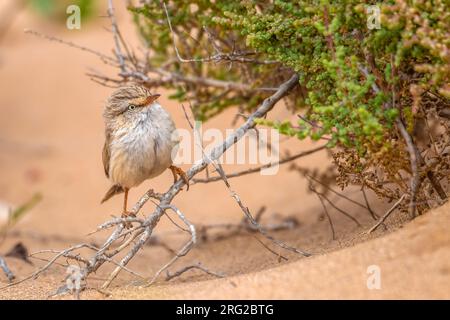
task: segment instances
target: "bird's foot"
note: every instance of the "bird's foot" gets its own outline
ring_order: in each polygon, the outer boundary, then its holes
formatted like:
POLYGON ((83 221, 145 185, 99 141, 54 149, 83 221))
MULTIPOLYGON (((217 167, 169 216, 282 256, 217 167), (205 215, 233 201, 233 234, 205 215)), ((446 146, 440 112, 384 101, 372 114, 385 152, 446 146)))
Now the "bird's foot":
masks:
POLYGON ((178 176, 184 181, 187 187, 187 190, 189 190, 189 180, 187 174, 180 168, 176 166, 172 165, 169 168, 172 172, 174 179, 174 183, 177 182, 178 178, 178 176))
MULTIPOLYGON (((130 211, 124 211, 121 216, 122 218, 135 217, 136 217, 136 214, 134 212, 130 211)), ((128 229, 130 229, 132 227, 132 223, 127 221, 128 222, 124 222, 124 226, 128 229)))

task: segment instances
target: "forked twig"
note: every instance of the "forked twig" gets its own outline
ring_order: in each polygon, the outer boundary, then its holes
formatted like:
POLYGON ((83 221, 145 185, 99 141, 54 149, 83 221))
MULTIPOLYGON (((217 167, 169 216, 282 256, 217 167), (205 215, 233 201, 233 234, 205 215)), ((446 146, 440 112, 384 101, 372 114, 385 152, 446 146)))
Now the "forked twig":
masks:
POLYGON ((372 233, 375 230, 384 222, 387 218, 398 206, 403 201, 406 196, 406 194, 403 194, 402 196, 383 216, 367 233, 368 234, 372 233))

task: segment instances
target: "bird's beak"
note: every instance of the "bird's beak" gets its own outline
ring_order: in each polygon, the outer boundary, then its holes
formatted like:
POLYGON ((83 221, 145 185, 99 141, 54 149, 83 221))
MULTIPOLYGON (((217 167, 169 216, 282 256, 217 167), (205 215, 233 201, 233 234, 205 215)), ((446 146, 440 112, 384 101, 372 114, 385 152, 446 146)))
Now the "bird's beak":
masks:
POLYGON ((144 105, 146 106, 150 105, 155 101, 162 95, 159 94, 155 94, 148 96, 145 100, 144 105))

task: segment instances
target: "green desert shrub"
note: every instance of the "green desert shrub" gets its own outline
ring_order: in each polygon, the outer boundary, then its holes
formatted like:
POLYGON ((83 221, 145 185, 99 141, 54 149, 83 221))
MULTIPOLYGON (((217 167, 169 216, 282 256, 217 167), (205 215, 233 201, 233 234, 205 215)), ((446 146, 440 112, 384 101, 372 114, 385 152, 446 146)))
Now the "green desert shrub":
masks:
POLYGON ((299 115, 296 120, 277 121, 269 119, 259 119, 259 124, 276 128, 283 134, 303 139, 322 140, 328 144, 338 172, 337 181, 343 187, 349 184, 360 184, 373 190, 381 197, 391 200, 400 198, 403 193, 412 194, 408 180, 412 173, 408 151, 397 126, 399 120, 406 128, 419 152, 418 173, 421 182, 417 197, 420 211, 443 200, 446 195, 441 193, 448 187, 449 167, 448 113, 450 93, 450 18, 449 1, 443 0, 365 2, 349 0, 331 1, 295 1, 173 0, 166 3, 174 35, 169 29, 163 3, 159 1, 150 1, 129 8, 143 40, 152 50, 147 62, 151 67, 162 68, 187 76, 221 80, 245 85, 246 89, 219 87, 187 83, 183 84, 168 82, 161 85, 173 89, 172 98, 181 101, 192 101, 197 119, 206 120, 231 107, 238 107, 241 112, 250 112, 280 84, 296 72, 300 75, 299 85, 285 100, 285 107, 299 115), (190 62, 180 62, 174 50, 173 38, 182 58, 194 60, 190 62), (200 61, 219 53, 226 57, 218 61, 200 61), (376 9, 379 9, 379 28, 369 28, 368 23, 376 22, 376 9))

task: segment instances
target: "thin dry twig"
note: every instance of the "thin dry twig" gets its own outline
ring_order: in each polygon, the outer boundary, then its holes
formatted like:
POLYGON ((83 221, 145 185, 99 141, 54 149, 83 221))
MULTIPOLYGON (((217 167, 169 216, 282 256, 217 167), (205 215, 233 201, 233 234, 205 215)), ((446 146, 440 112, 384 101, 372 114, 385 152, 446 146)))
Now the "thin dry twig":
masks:
POLYGON ((108 0, 108 7, 107 12, 109 17, 111 21, 111 25, 115 44, 115 54, 119 63, 119 67, 120 67, 122 73, 126 72, 126 67, 124 57, 121 50, 119 31, 115 17, 113 4, 112 0, 108 0))
POLYGON ((332 236, 332 240, 335 240, 336 238, 335 230, 333 222, 326 206, 321 196, 322 195, 316 194, 324 210, 324 212, 328 220, 331 230, 332 236))
POLYGON ((371 207, 369 202, 367 196, 364 186, 364 184, 361 188, 361 193, 362 191, 363 196, 367 209, 369 212, 371 216, 375 221, 379 218, 377 214, 375 213, 371 207))
MULTIPOLYGON (((309 150, 303 151, 299 153, 285 158, 275 163, 270 163, 253 168, 229 174, 227 174, 227 179, 241 176, 258 172, 261 172, 261 170, 267 169, 272 167, 290 162, 298 159, 312 154, 322 150, 326 148, 326 144, 309 150)), ((194 179, 192 184, 201 183, 208 183, 222 180, 222 177, 216 176, 217 177, 212 177, 204 179, 200 178, 194 179)))
POLYGON ((255 236, 253 237, 264 247, 270 252, 276 256, 277 256, 279 261, 283 260, 288 261, 288 258, 287 258, 279 253, 273 250, 267 245, 257 237, 255 236))
POLYGON ((337 191, 325 183, 311 175, 307 174, 305 174, 306 179, 310 179, 324 187, 326 189, 340 197, 356 205, 369 211, 369 207, 349 197, 342 193, 337 191))
POLYGON ((384 222, 387 218, 398 206, 403 201, 406 196, 406 194, 403 194, 402 196, 383 216, 367 233, 368 234, 372 233, 375 230, 382 224, 384 223, 384 222))
MULTIPOLYGON (((406 129, 401 119, 397 118, 395 123, 407 147, 408 152, 410 157, 411 175, 410 184, 410 200, 409 209, 411 218, 414 218, 416 214, 416 200, 417 192, 420 186, 420 176, 418 170, 418 157, 420 156, 416 146, 413 141, 411 136, 406 129)), ((367 79, 371 75, 365 66, 359 66, 359 70, 362 72, 367 79)), ((381 91, 378 85, 374 82, 372 85, 372 89, 375 93, 379 93, 381 91)), ((395 98, 393 97, 392 107, 395 107, 395 98)), ((387 107, 390 104, 386 104, 387 107)))
POLYGON ((163 210, 170 209, 174 211, 188 228, 191 235, 191 239, 184 245, 174 257, 159 270, 156 273, 153 277, 148 283, 147 286, 153 284, 162 272, 166 270, 172 265, 181 257, 185 256, 195 244, 197 240, 196 230, 193 224, 189 222, 181 211, 173 205, 166 205, 166 207, 160 209, 163 210))
POLYGON ((167 21, 171 34, 174 49, 178 60, 183 63, 200 62, 204 63, 211 62, 219 62, 224 61, 232 63, 233 62, 249 63, 264 64, 275 64, 280 62, 269 60, 261 61, 256 59, 248 58, 246 57, 256 53, 254 52, 246 52, 236 53, 238 52, 225 53, 215 44, 214 38, 210 31, 205 27, 202 28, 206 33, 213 47, 216 52, 216 54, 203 58, 191 58, 189 59, 183 58, 179 52, 175 39, 175 32, 173 28, 167 7, 165 1, 162 2, 166 17, 167 21))
MULTIPOLYGON (((244 216, 239 223, 225 223, 202 225, 197 227, 199 235, 199 238, 205 241, 209 239, 208 231, 213 230, 226 230, 227 232, 226 234, 220 233, 213 238, 214 241, 221 240, 229 237, 234 236, 243 232, 254 233, 259 231, 252 225, 245 216, 244 216)), ((299 223, 293 217, 288 217, 276 223, 261 224, 264 230, 269 231, 277 231, 281 230, 292 229, 296 227, 299 223)), ((261 216, 265 209, 265 207, 261 207, 255 215, 255 220, 260 223, 261 219, 261 216)))
POLYGON ((24 33, 29 34, 55 42, 66 45, 70 47, 78 49, 95 55, 100 58, 103 62, 109 64, 113 66, 118 66, 118 64, 117 60, 105 54, 87 47, 76 44, 70 41, 67 41, 54 36, 47 35, 31 29, 26 29, 25 28, 24 33))
MULTIPOLYGON (((332 207, 345 216, 351 220, 359 227, 361 227, 361 225, 358 220, 344 210, 335 205, 332 201, 328 199, 328 198, 325 194, 318 191, 314 186, 312 182, 313 181, 317 182, 320 181, 309 175, 305 175, 305 176, 309 182, 309 186, 310 190, 316 194, 319 198, 321 202, 324 200, 329 203, 332 207)), ((346 199, 353 200, 343 195, 341 196, 345 198, 346 199)), ((334 235, 334 229, 332 226, 333 233, 334 235)), ((320 183, 325 186, 327 185, 320 183)))
POLYGON ((180 276, 186 272, 192 269, 197 269, 202 271, 210 275, 214 276, 218 278, 222 278, 226 276, 225 275, 221 273, 219 273, 212 271, 205 267, 199 262, 198 263, 183 267, 183 268, 177 271, 172 274, 167 270, 166 275, 166 281, 169 281, 175 278, 180 276))
POLYGON ((89 248, 93 250, 96 250, 96 248, 88 244, 84 243, 83 244, 79 244, 71 247, 67 249, 61 251, 52 258, 51 258, 47 264, 40 268, 30 275, 18 281, 14 282, 2 287, 0 287, 0 289, 2 289, 16 285, 17 285, 26 281, 30 279, 35 279, 38 277, 57 261, 59 258, 64 256, 75 250, 77 250, 83 248, 89 248))
POLYGON ((8 279, 9 282, 11 282, 15 279, 15 275, 13 273, 9 268, 6 262, 3 257, 0 256, 0 267, 3 271, 8 279))

